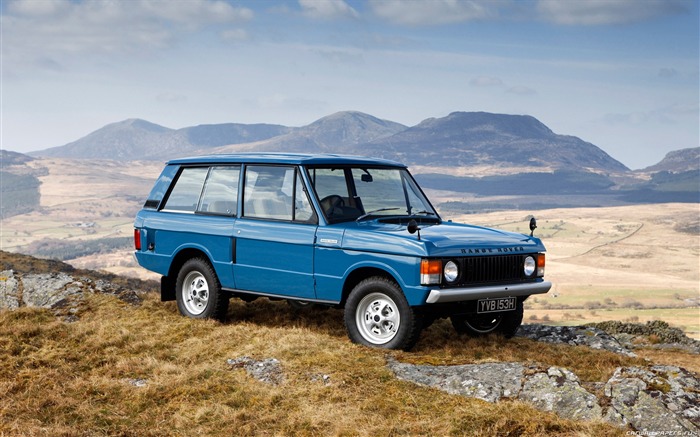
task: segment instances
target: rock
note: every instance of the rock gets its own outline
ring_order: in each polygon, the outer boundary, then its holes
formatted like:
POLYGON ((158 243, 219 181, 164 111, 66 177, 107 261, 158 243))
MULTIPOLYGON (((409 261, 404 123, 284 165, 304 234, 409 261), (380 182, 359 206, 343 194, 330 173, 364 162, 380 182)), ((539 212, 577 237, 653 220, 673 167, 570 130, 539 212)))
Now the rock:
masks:
POLYGON ((648 369, 634 367, 617 369, 613 376, 604 386, 604 398, 602 403, 610 406, 605 412, 599 399, 583 387, 575 374, 564 368, 550 367, 546 371, 516 363, 496 363, 443 366, 417 365, 401 363, 388 356, 386 365, 400 379, 439 389, 452 394, 476 398, 490 402, 497 402, 505 398, 522 400, 529 403, 539 410, 553 412, 563 417, 575 420, 596 421, 603 419, 623 427, 630 426, 635 430, 649 433, 668 432, 681 432, 675 435, 696 435, 700 433, 700 380, 684 369, 671 366, 653 366, 648 369))
POLYGON ((684 369, 672 366, 653 366, 648 370, 636 367, 618 368, 605 386, 605 394, 610 400, 611 406, 605 419, 620 425, 631 425, 635 430, 647 432, 667 432, 679 435, 700 435, 700 380, 684 369))
POLYGON ((1 272, 0 273, 0 308, 16 309, 20 307, 19 290, 18 288, 19 284, 16 278, 15 279, 13 270, 6 270, 1 272))
POLYGON ((649 321, 644 324, 634 323, 628 323, 617 321, 610 321, 588 324, 587 326, 598 328, 614 336, 621 344, 629 349, 640 347, 660 349, 681 349, 694 354, 700 354, 700 341, 688 337, 681 329, 672 327, 666 322, 659 320, 649 321))
POLYGON ((532 403, 538 410, 554 412, 561 416, 575 420, 585 420, 590 421, 602 419, 602 410, 595 395, 591 394, 581 386, 578 377, 567 369, 556 367, 550 367, 546 373, 538 373, 527 378, 518 399, 532 403))
POLYGON ((132 305, 140 305, 141 299, 138 292, 115 285, 102 279, 94 280, 87 277, 76 278, 64 272, 15 275, 12 270, 0 271, 0 309, 14 310, 25 306, 51 309, 56 316, 61 317, 68 322, 78 321, 77 313, 86 293, 98 293, 111 294, 132 305))
POLYGON ((452 394, 473 397, 494 403, 502 398, 516 398, 522 389, 522 380, 525 367, 519 363, 493 363, 474 365, 437 366, 404 364, 389 357, 388 366, 398 378, 426 386, 435 387, 452 394))
POLYGON ((54 305, 63 300, 81 293, 80 283, 74 284, 73 277, 61 272, 60 273, 40 274, 35 274, 25 275, 22 279, 24 289, 22 295, 24 305, 31 307, 37 307, 50 308, 54 305), (67 287, 68 283, 72 285, 67 287))
POLYGON ((263 360, 256 360, 246 356, 227 360, 227 364, 234 368, 244 368, 248 374, 259 381, 273 385, 279 385, 284 381, 284 377, 279 360, 274 358, 270 358, 263 360))
POLYGON ((573 326, 551 326, 535 324, 529 325, 521 325, 518 330, 516 336, 524 337, 539 341, 551 343, 560 343, 574 345, 582 345, 590 347, 594 349, 605 350, 630 357, 637 357, 634 353, 621 345, 614 337, 599 329, 593 327, 573 326))

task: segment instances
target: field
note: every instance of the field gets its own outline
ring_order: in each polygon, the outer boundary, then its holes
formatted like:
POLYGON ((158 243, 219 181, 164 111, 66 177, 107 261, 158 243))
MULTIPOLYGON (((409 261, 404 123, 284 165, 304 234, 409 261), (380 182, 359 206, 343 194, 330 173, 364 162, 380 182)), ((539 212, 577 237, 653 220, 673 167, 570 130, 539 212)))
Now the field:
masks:
MULTIPOLYGON (((546 275, 555 285, 548 294, 530 299, 527 303, 525 321, 558 324, 577 324, 608 320, 637 321, 660 319, 683 329, 690 336, 700 339, 700 205, 681 203, 590 208, 573 208, 532 211, 512 211, 476 214, 442 213, 445 219, 526 233, 530 213, 537 217, 539 227, 535 234, 543 239, 548 249, 546 275)), ((90 268, 147 279, 158 279, 154 275, 138 267, 133 260, 130 241, 133 219, 163 166, 156 162, 131 162, 127 164, 104 161, 48 159, 33 161, 28 165, 47 169, 41 177, 41 210, 5 219, 0 222, 0 249, 14 252, 64 254, 61 258, 80 268, 90 268), (119 247, 104 247, 103 242, 113 243, 119 247)), ((428 190, 428 194, 435 205, 451 201, 469 201, 465 194, 428 190)), ((499 202, 513 201, 508 198, 493 198, 499 202)), ((420 169, 428 174, 432 169, 420 169)))

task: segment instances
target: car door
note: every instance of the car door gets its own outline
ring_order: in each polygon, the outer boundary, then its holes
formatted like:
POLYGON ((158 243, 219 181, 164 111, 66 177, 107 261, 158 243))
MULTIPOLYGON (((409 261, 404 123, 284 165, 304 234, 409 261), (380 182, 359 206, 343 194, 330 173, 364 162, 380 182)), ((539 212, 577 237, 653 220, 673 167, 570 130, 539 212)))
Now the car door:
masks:
POLYGON ((314 263, 314 243, 318 220, 310 202, 298 169, 294 166, 258 165, 245 165, 243 210, 241 218, 237 220, 234 228, 235 244, 234 276, 237 289, 271 295, 301 298, 315 298, 313 269, 314 263))
POLYGON ((233 253, 232 247, 234 243, 234 225, 237 207, 240 165, 213 165, 211 166, 196 166, 182 168, 160 212, 152 217, 146 226, 158 230, 147 233, 148 242, 153 244, 154 253, 170 261, 175 253, 186 248, 200 249, 207 254, 223 287, 234 288, 231 264, 233 253))

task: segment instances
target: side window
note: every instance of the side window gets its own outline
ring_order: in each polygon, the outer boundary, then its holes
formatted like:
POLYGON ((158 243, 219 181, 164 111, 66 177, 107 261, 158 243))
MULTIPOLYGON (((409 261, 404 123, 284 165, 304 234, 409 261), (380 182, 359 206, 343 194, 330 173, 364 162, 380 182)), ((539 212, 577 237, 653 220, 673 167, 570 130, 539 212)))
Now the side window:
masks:
POLYGON ((244 207, 243 216, 248 217, 290 221, 315 222, 316 217, 307 195, 303 188, 303 184, 295 167, 275 166, 264 166, 255 165, 246 167, 245 178, 244 207))
POLYGON ((290 167, 264 166, 250 166, 246 167, 245 180, 244 207, 243 215, 247 217, 283 220, 292 220, 293 214, 292 191, 293 185, 288 181, 289 186, 285 189, 285 181, 293 180, 294 168, 290 167))
POLYGON ((220 166, 211 168, 208 175, 197 211, 204 213, 230 215, 235 215, 237 210, 237 201, 240 170, 240 166, 220 166))
POLYGON ((208 168, 204 167, 196 167, 192 168, 183 168, 170 193, 163 209, 167 210, 176 211, 194 212, 196 210, 204 182, 208 172, 208 168))
POLYGON ((179 166, 175 165, 167 165, 162 172, 151 191, 144 205, 144 208, 151 208, 155 209, 159 206, 172 182, 173 178, 176 176, 179 166))

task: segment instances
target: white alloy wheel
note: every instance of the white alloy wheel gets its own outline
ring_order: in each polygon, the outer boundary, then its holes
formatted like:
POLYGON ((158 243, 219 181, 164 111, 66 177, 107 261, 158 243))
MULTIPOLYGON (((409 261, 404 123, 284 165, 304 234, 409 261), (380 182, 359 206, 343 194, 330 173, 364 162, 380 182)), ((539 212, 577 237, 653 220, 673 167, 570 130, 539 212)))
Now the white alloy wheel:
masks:
POLYGON ((185 278, 183 282, 182 293, 183 302, 188 312, 195 316, 197 316, 201 314, 206 310, 210 295, 209 290, 209 286, 205 277, 200 271, 191 271, 185 278))
POLYGON ((356 326, 361 336, 370 343, 377 345, 381 345, 389 342, 395 337, 399 329, 401 321, 400 313, 397 304, 388 296, 382 293, 376 292, 369 294, 362 299, 358 305, 355 314, 355 318, 356 326))

